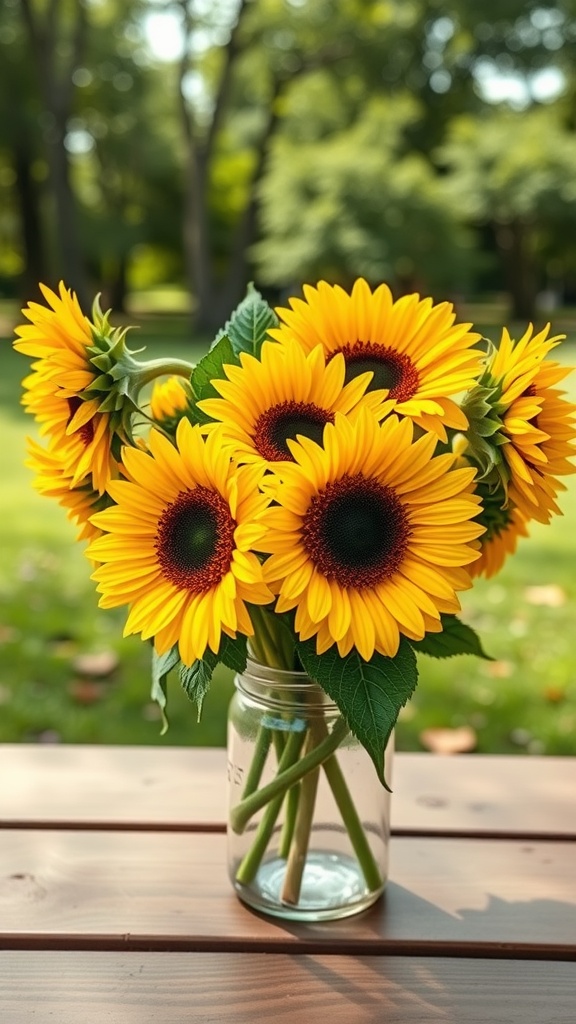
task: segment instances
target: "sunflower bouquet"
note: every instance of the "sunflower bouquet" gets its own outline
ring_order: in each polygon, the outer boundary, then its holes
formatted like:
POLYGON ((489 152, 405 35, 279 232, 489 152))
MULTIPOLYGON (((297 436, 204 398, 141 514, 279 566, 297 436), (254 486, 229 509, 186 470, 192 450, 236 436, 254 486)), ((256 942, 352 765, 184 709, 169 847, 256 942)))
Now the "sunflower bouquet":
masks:
MULTIPOLYGON (((166 714, 167 676, 177 669, 187 694, 201 706, 218 662, 242 674, 248 658, 269 668, 304 671, 336 705, 340 714, 331 730, 299 745, 279 742, 275 779, 261 786, 257 771, 231 816, 234 830, 242 831, 256 812, 278 804, 317 768, 330 765, 345 735, 352 733, 368 753, 384 786, 384 753, 398 715, 417 685, 419 656, 484 655, 475 632, 458 618, 459 595, 480 575, 494 575, 533 521, 548 522, 558 509, 559 477, 574 471, 575 409, 556 386, 570 371, 547 357, 563 338, 529 327, 517 341, 504 328, 498 345, 481 338, 470 323, 458 323, 453 305, 412 294, 395 300, 385 283, 373 290, 360 278, 349 292, 322 281, 274 312, 253 287, 196 366, 173 358, 145 361, 127 347, 127 329, 114 328, 96 300, 90 320, 62 283, 57 294, 43 287, 46 304, 29 303, 14 346, 35 361, 24 383, 24 404, 40 425, 40 442, 30 441, 29 460, 38 490, 62 503, 87 545, 102 608, 128 606, 125 632, 152 642, 152 693, 166 714)), ((361 828, 338 780, 344 822, 361 847, 361 828)))

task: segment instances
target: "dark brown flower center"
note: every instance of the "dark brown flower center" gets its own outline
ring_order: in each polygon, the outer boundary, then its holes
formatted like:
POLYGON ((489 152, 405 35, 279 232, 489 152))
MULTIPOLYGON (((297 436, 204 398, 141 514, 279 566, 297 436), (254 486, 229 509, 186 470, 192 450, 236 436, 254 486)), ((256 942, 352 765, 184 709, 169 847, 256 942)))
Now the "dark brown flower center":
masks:
POLYGON ((159 521, 156 539, 156 547, 159 563, 166 578, 176 586, 198 593, 202 593, 217 584, 229 570, 234 548, 234 532, 236 525, 225 500, 218 493, 200 486, 193 490, 180 493, 174 502, 165 508, 159 521))
MULTIPOLYGON (((86 447, 90 445, 94 439, 94 428, 92 419, 79 428, 75 433, 86 447)), ((75 396, 67 399, 69 409, 69 413, 68 423, 70 423, 76 413, 83 403, 78 397, 75 396)))
POLYGON ((324 425, 334 420, 334 414, 312 403, 285 401, 266 410, 256 421, 253 438, 256 449, 265 458, 270 461, 278 461, 293 460, 287 442, 288 438, 294 440, 301 434, 322 445, 324 425))
POLYGON ((393 575, 397 571, 405 551, 409 535, 409 526, 404 507, 392 489, 360 474, 352 476, 346 475, 327 486, 313 498, 304 518, 303 535, 305 549, 319 572, 342 587, 366 588, 372 587, 393 575))
POLYGON ((416 368, 409 357, 383 345, 357 341, 343 346, 340 350, 344 356, 346 367, 345 379, 347 383, 357 376, 368 371, 372 371, 373 377, 366 390, 370 391, 385 389, 389 391, 389 396, 399 402, 407 401, 417 392, 419 385, 419 376, 416 368))

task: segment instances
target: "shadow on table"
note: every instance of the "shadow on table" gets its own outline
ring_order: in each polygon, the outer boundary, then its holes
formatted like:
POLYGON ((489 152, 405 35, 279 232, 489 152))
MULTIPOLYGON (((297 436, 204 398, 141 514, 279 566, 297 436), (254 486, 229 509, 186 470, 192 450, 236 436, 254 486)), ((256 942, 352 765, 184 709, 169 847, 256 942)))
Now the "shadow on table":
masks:
MULTIPOLYGON (((550 963, 550 959, 573 959, 576 951, 576 903, 545 899, 511 901, 489 894, 483 909, 463 908, 450 913, 395 883, 389 883, 385 898, 359 918, 332 922, 325 934, 337 937, 330 954, 298 957, 311 981, 324 993, 322 1016, 338 1024, 343 1003, 349 1006, 348 1024, 385 1021, 389 1024, 429 1024, 438 1020, 463 1024, 509 1024, 529 1020, 547 1024, 570 1017, 573 1012, 573 963, 550 963), (550 987, 553 983, 554 997, 550 1002, 550 987)), ((321 942, 324 925, 311 925, 316 943, 321 942)), ((283 922, 282 927, 291 932, 290 922, 283 922)))
MULTIPOLYGON (((454 943, 459 946, 496 945, 499 949, 504 945, 531 947, 544 950, 550 946, 557 952, 558 947, 571 946, 573 951, 576 947, 576 891, 572 900, 554 900, 543 898, 520 900, 508 900, 487 891, 483 908, 457 907, 450 913, 428 900, 391 881, 387 888, 384 899, 366 914, 366 924, 372 926, 383 939, 390 937, 416 944, 421 941, 428 943, 454 943)), ((482 951, 474 949, 474 955, 481 955, 482 951)))

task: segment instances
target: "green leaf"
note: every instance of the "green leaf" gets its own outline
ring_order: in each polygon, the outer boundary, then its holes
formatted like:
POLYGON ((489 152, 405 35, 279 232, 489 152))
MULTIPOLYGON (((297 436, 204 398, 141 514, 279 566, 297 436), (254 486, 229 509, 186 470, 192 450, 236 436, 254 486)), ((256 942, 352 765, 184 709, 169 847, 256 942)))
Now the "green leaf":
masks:
POLYGON ((160 706, 162 717, 162 726, 161 735, 165 734, 169 725, 166 713, 167 698, 166 689, 166 683, 168 674, 180 661, 178 646, 174 645, 173 647, 162 655, 158 655, 153 647, 152 662, 152 674, 151 697, 160 706))
POLYGON ((181 665, 180 672, 180 679, 182 686, 190 700, 196 702, 198 709, 198 722, 201 717, 204 699, 209 689, 214 670, 220 661, 229 668, 237 672, 241 672, 246 668, 247 652, 247 637, 240 635, 233 639, 223 633, 221 644, 217 655, 208 648, 202 659, 198 659, 190 666, 181 665))
POLYGON ((463 623, 454 615, 441 615, 443 630, 439 633, 428 633, 421 641, 411 641, 411 645, 417 653, 423 653, 436 658, 446 658, 462 654, 470 654, 489 660, 494 660, 491 656, 487 655, 483 649, 479 637, 471 627, 463 623))
POLYGON ((278 326, 278 319, 275 313, 251 282, 248 287, 246 296, 232 314, 230 319, 215 340, 215 344, 219 344, 222 337, 228 338, 235 353, 247 352, 259 358, 262 344, 266 337, 268 329, 278 326))
MULTIPOLYGON (((211 382, 215 379, 222 379, 226 376, 223 368, 225 364, 238 364, 238 360, 228 337, 224 333, 214 346, 206 353, 193 370, 191 377, 191 384, 196 401, 219 396, 211 382)), ((211 419, 200 410, 196 409, 197 417, 200 422, 207 422, 211 419)))
POLYGON ((240 633, 234 640, 223 633, 218 657, 221 662, 229 668, 239 673, 243 672, 246 667, 247 659, 247 637, 240 633))
POLYGON ((338 706, 349 727, 371 756, 379 778, 385 787, 389 788, 384 777, 384 752, 400 711, 414 692, 418 677, 415 655, 409 643, 402 637, 398 652, 394 658, 385 657, 377 653, 366 663, 354 649, 348 656, 341 658, 335 646, 322 655, 317 655, 314 640, 297 642, 297 651, 305 671, 319 684, 338 706))
POLYGON ((198 713, 197 720, 200 721, 204 699, 209 689, 213 672, 219 660, 219 656, 208 649, 202 658, 193 662, 191 666, 181 665, 180 672, 180 682, 188 697, 197 704, 198 713))

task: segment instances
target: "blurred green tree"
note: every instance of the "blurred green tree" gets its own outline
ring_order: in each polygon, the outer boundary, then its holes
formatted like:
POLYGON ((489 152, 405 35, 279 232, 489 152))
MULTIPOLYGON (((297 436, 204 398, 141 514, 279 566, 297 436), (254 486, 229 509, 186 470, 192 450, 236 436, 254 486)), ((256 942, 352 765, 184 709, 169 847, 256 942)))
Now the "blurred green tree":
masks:
MULTIPOLYGON (((378 98, 367 103, 358 119, 323 139, 301 139, 301 120, 296 116, 275 145, 270 170, 262 184, 263 238, 253 249, 261 281, 281 287, 292 287, 307 279, 326 278, 348 285, 359 273, 373 284, 385 279, 395 286, 397 292, 420 290, 456 295, 469 286, 474 262, 473 239, 457 215, 457 209, 425 156, 405 149, 405 129, 418 118, 418 105, 408 94, 390 103, 378 98)), ((323 74, 293 97, 293 109, 329 110, 333 83, 323 74)), ((310 118, 305 129, 311 133, 310 118)))
POLYGON ((71 3, 66 0, 51 0, 46 4, 29 0, 19 0, 19 7, 29 41, 33 69, 37 77, 39 94, 43 109, 42 113, 43 139, 49 172, 51 195, 54 203, 57 228, 55 233, 63 275, 83 300, 87 302, 89 292, 83 251, 80 242, 75 197, 71 181, 66 139, 68 123, 73 107, 74 89, 73 74, 82 59, 86 44, 88 31, 87 4, 82 0, 71 3))
POLYGON ((576 135, 565 128, 559 115, 546 108, 520 112, 502 110, 474 118, 466 116, 453 121, 440 157, 449 172, 442 182, 447 198, 472 222, 490 224, 501 260, 503 273, 512 302, 513 318, 533 320, 536 312, 536 297, 546 269, 543 265, 543 241, 555 239, 559 248, 565 248, 567 234, 572 240, 576 219, 576 135))
MULTIPOLYGON (((314 142, 323 149, 328 135, 355 121, 371 93, 391 93, 386 68, 394 64, 394 77, 398 82, 414 52, 410 40, 418 10, 418 4, 383 3, 379 0, 269 0, 213 5, 192 0, 178 0, 185 43, 180 67, 179 100, 186 153, 184 231, 188 278, 197 302, 197 323, 209 328, 216 326, 240 299, 252 270, 250 253, 258 237, 258 209, 268 165, 267 156, 275 139, 283 136, 292 92, 321 69, 336 82, 342 102, 334 107, 332 123, 314 142), (216 189, 223 182, 222 161, 233 161, 242 179, 235 195, 242 197, 234 209, 216 189), (215 253, 214 212, 227 207, 228 227, 226 248, 215 253)), ((301 114, 303 125, 313 112, 308 109, 301 114)))
POLYGON ((90 295, 96 283, 118 309, 137 267, 155 268, 153 273, 138 271, 138 280, 185 280, 196 307, 197 325, 210 330, 223 321, 253 275, 276 290, 309 276, 393 278, 398 289, 414 287, 453 291, 477 287, 484 263, 478 254, 487 237, 500 270, 493 280, 511 291, 515 311, 528 311, 553 262, 557 278, 576 267, 570 225, 571 138, 576 128, 575 91, 576 0, 379 0, 113 0, 5 0, 0 36, 0 227, 10 243, 12 274, 21 254, 30 281, 62 274, 78 289, 88 267, 90 295), (173 16, 181 32, 181 59, 160 60, 145 28, 151 13, 173 16), (554 170, 534 143, 531 116, 550 110, 555 127, 546 144, 554 170), (502 171, 510 159, 509 122, 526 172, 514 198, 510 197, 521 171, 502 171), (488 179, 469 186, 475 146, 488 179), (537 185, 544 171, 558 189, 537 185))
POLYGON ((27 41, 19 10, 13 5, 7 5, 4 10, 0 30, 0 147, 2 211, 1 216, 2 251, 0 272, 8 287, 11 274, 21 282, 21 295, 32 294, 38 280, 44 277, 49 246, 45 233, 42 209, 42 179, 46 169, 38 130, 39 108, 37 90, 32 83, 27 59, 27 41))
POLYGON ((182 199, 178 160, 178 135, 172 100, 172 77, 153 65, 145 49, 140 3, 123 4, 119 11, 117 2, 101 3, 93 20, 85 60, 73 73, 77 85, 75 111, 68 123, 67 145, 74 168, 77 194, 81 201, 84 245, 92 273, 103 289, 106 303, 118 310, 124 309, 131 260, 140 247, 146 246, 158 264, 164 263, 166 277, 181 278, 180 230, 182 199))

